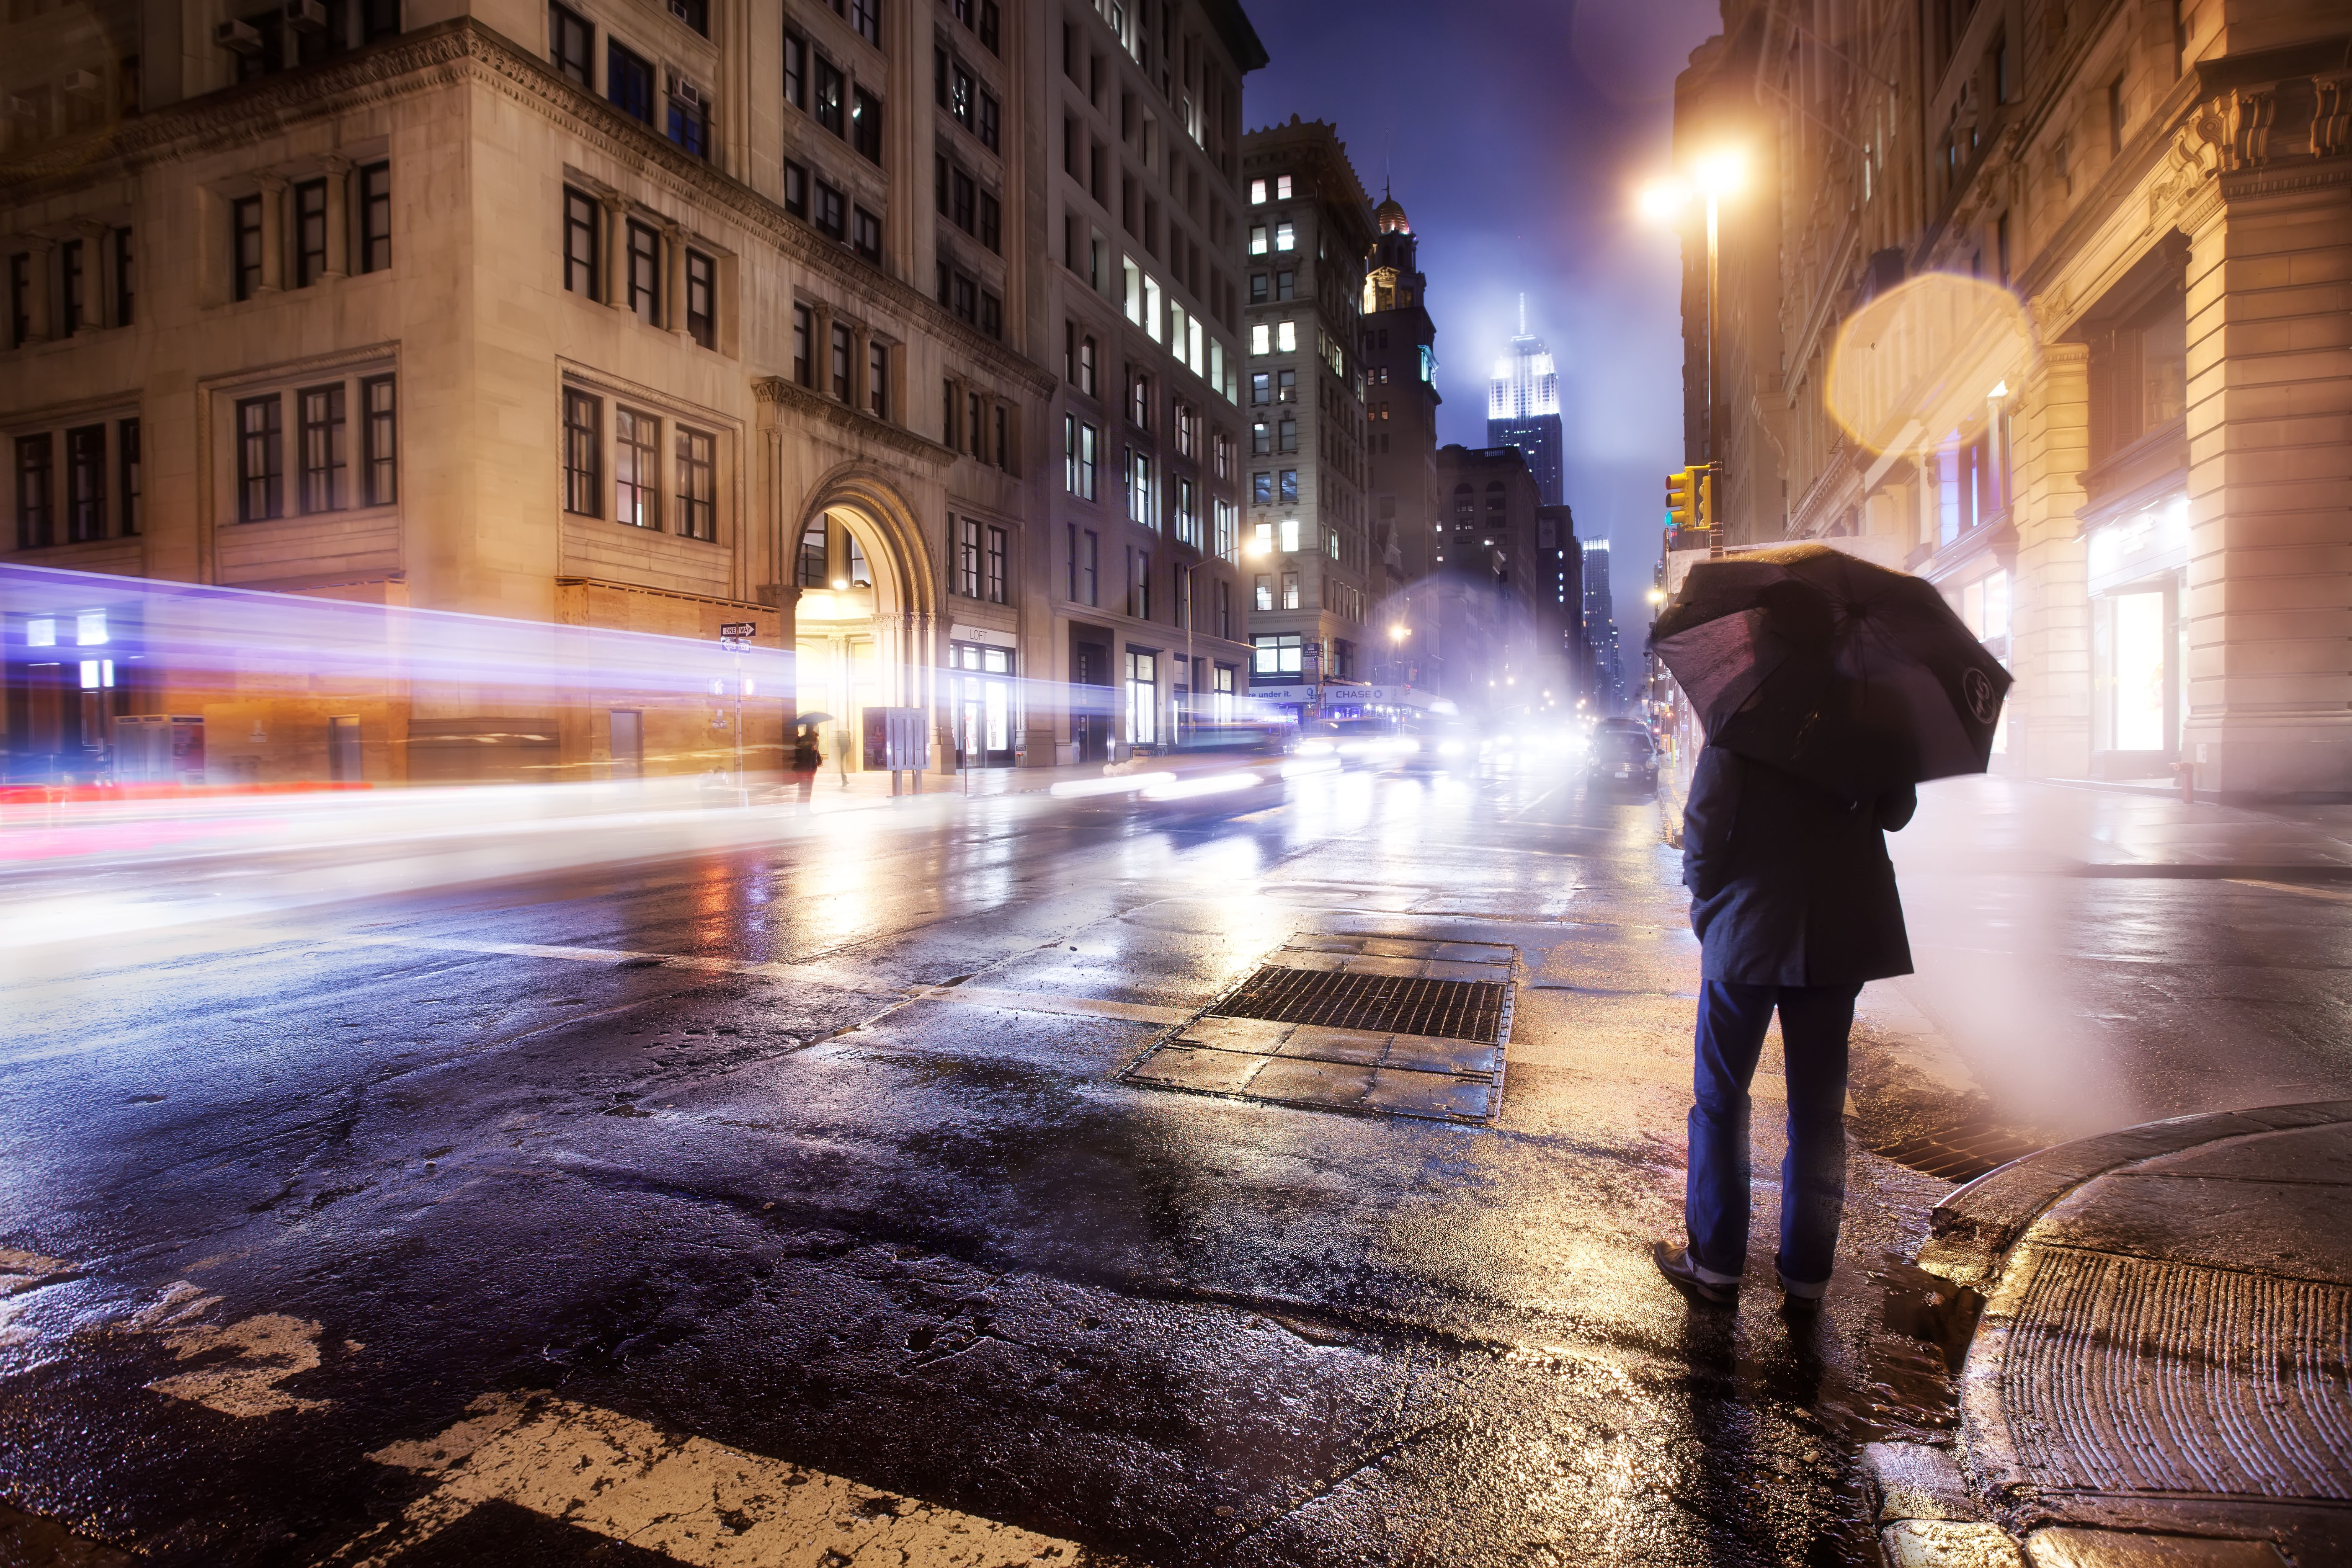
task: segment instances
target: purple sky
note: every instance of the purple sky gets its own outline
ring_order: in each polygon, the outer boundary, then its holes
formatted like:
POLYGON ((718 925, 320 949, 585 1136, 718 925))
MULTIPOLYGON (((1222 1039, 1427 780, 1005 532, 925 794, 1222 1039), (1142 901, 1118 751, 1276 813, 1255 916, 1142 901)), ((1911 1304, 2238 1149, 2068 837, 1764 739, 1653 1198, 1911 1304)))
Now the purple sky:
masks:
POLYGON ((1644 228, 1628 209, 1631 187, 1668 164, 1672 83, 1691 49, 1717 28, 1717 9, 1708 0, 1243 0, 1273 62, 1246 79, 1244 124, 1253 129, 1297 115, 1334 122, 1375 202, 1386 176, 1414 226, 1437 331, 1441 441, 1484 446, 1486 380, 1515 328, 1517 294, 1526 292, 1529 329, 1546 340, 1560 369, 1568 493, 1580 537, 1613 536, 1615 597, 1629 648, 1637 647, 1663 510, 1663 477, 1681 455, 1676 244, 1668 234, 1644 228))

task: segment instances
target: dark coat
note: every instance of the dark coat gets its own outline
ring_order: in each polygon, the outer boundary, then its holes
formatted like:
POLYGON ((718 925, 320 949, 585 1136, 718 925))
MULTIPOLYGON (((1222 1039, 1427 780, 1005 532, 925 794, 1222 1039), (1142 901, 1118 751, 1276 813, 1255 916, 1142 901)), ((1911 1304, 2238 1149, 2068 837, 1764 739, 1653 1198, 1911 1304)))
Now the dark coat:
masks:
POLYGON ((797 774, 813 774, 822 763, 822 754, 814 736, 804 731, 794 742, 788 771, 797 774))
POLYGON ((1691 922, 1703 945, 1703 978, 1733 983, 1797 986, 1843 986, 1913 972, 1903 913, 1882 833, 1905 826, 1916 810, 1916 792, 1907 786, 1867 806, 1853 806, 1820 786, 1715 746, 1706 746, 1697 759, 1685 816, 1683 881, 1692 893, 1691 922))

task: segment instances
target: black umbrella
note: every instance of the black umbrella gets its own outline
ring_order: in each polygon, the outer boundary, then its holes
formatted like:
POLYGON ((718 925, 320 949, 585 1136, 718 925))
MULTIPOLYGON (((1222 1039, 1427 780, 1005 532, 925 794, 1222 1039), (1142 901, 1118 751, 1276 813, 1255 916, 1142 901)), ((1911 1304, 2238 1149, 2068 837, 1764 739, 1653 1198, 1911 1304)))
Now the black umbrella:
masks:
POLYGON ((2010 674, 1970 633, 1932 584, 1823 545, 1808 543, 1769 548, 1696 563, 1652 629, 1653 647, 1689 695, 1712 742, 1812 780, 1857 801, 1901 784, 1986 770, 2010 674))

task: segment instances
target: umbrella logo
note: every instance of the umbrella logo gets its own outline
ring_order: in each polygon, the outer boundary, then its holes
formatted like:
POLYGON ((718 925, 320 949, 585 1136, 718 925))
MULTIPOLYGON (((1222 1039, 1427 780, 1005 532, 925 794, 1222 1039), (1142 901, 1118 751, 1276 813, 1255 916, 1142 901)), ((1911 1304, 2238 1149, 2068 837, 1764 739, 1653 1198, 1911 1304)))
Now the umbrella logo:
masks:
POLYGON ((1963 672, 1961 681, 1963 692, 1970 711, 1980 723, 1990 725, 1996 721, 1998 701, 1990 679, 1981 669, 1969 668, 1963 672))

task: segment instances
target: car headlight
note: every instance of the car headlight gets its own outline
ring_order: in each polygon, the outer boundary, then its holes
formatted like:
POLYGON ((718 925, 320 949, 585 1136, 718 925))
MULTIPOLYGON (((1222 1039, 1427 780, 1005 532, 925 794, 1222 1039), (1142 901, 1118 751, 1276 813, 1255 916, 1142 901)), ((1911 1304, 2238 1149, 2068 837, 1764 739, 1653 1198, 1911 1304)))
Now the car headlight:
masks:
POLYGON ((1460 756, 1465 750, 1461 742, 1449 740, 1439 742, 1437 752, 1439 755, 1448 757, 1460 756))

